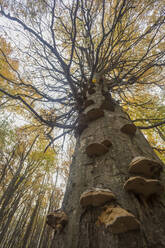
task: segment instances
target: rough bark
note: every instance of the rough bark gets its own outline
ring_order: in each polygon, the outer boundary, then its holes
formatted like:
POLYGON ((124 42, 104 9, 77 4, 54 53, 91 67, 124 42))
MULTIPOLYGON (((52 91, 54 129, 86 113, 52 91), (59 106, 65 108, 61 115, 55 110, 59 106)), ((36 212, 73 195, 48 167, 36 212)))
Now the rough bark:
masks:
MULTIPOLYGON (((133 159, 138 156, 143 156, 158 161, 161 165, 161 162, 154 152, 141 132, 137 129, 135 134, 128 134, 121 131, 122 126, 131 122, 129 117, 115 101, 108 97, 109 107, 104 107, 104 116, 97 119, 88 121, 88 125, 77 139, 76 147, 72 163, 70 169, 70 173, 64 199, 62 206, 62 210, 68 215, 68 222, 63 228, 55 229, 54 239, 51 248, 127 248, 140 248, 165 247, 165 206, 163 194, 159 195, 154 195, 146 199, 140 195, 126 192, 123 188, 124 184, 131 176, 128 170, 128 166, 133 159), (136 230, 132 230, 119 233, 113 233, 112 229, 106 226, 104 221, 100 222, 99 221, 105 210, 112 206, 119 206, 123 209, 134 215, 136 219, 140 222, 140 228, 136 230), (116 200, 112 202, 108 202, 102 206, 96 207, 89 206, 84 208, 80 205, 80 197, 82 193, 93 187, 98 188, 109 189, 115 194, 116 200), (100 143, 105 140, 109 140, 112 144, 104 155, 88 157, 86 150, 87 146, 91 143, 100 143)), ((84 116, 92 108, 99 109, 108 94, 104 93, 100 84, 95 87, 96 93, 87 96, 87 99, 93 99, 95 104, 87 107, 83 112, 84 116)), ((155 174, 151 177, 157 179, 163 182, 163 177, 155 174)))

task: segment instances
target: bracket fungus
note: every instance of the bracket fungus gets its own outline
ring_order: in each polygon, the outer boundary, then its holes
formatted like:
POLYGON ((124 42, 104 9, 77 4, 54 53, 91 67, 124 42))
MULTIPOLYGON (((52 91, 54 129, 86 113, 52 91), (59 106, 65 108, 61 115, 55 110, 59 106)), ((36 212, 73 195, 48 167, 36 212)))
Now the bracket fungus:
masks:
POLYGON ((115 108, 114 107, 114 103, 113 102, 108 100, 109 99, 107 99, 103 101, 100 107, 102 109, 108 110, 114 112, 115 108))
POLYGON ((86 108, 91 105, 95 103, 94 100, 90 99, 88 100, 86 100, 84 106, 84 108, 86 108))
POLYGON ((113 144, 112 143, 110 140, 107 139, 102 142, 100 143, 107 147, 109 147, 113 144))
POLYGON ((104 155, 104 154, 108 152, 109 148, 108 150, 108 147, 103 144, 99 143, 91 143, 93 144, 89 144, 86 148, 86 152, 89 157, 98 156, 104 155))
POLYGON ((142 177, 138 176, 136 177, 132 177, 127 180, 124 185, 124 189, 127 191, 132 192, 136 194, 142 195, 146 198, 149 198, 151 195, 160 194, 164 191, 164 188, 160 181, 156 179, 146 179, 142 177))
POLYGON ((122 233, 124 233, 132 230, 136 230, 140 228, 140 223, 136 218, 135 216, 119 206, 113 206, 109 205, 108 207, 107 205, 105 209, 98 218, 97 224, 104 224, 106 228, 108 228, 110 232, 117 234, 122 233))
POLYGON ((123 125, 120 130, 124 133, 125 133, 132 136, 135 135, 137 127, 133 124, 132 123, 128 123, 124 125, 123 125))
POLYGON ((64 211, 59 210, 55 210, 57 211, 48 214, 47 216, 46 223, 54 229, 56 230, 54 231, 58 231, 60 232, 64 227, 68 221, 68 218, 64 211))
POLYGON ((88 89, 88 94, 91 95, 95 93, 96 92, 94 88, 92 87, 88 89))
POLYGON ((78 120, 78 124, 75 130, 75 135, 76 137, 82 133, 84 129, 86 129, 88 126, 87 119, 85 114, 81 114, 78 120))
POLYGON ((85 123, 78 123, 80 124, 76 127, 75 131, 75 135, 76 137, 80 135, 83 131, 85 129, 89 126, 84 122, 85 123))
POLYGON ((160 173, 162 170, 162 165, 158 162, 154 160, 140 156, 138 156, 133 159, 129 165, 129 172, 132 173, 140 175, 145 175, 143 176, 151 177, 155 175, 160 175, 160 173))
POLYGON ((89 190, 88 190, 82 193, 80 199, 80 205, 83 207, 91 206, 96 207, 104 205, 106 202, 110 202, 116 199, 115 195, 110 191, 112 190, 99 188, 94 188, 89 190))
POLYGON ((93 121, 104 116, 104 111, 98 108, 94 108, 90 110, 86 113, 87 119, 89 121, 93 121))

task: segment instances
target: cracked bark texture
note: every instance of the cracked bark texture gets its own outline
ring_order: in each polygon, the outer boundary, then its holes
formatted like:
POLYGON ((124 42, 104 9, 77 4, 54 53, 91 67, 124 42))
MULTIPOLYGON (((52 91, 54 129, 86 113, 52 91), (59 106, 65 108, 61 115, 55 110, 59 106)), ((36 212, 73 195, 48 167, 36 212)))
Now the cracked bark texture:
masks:
MULTIPOLYGON (((132 123, 129 117, 116 102, 113 101, 114 109, 108 110, 104 110, 104 116, 89 122, 87 129, 86 127, 78 138, 72 163, 70 167, 70 173, 66 190, 62 206, 62 210, 67 214, 69 220, 67 224, 61 232, 56 232, 52 244, 51 248, 142 248, 149 248, 156 247, 161 248, 165 247, 165 198, 164 194, 160 196, 154 196, 148 200, 143 199, 143 197, 134 195, 133 193, 128 193, 124 191, 123 186, 126 181, 131 176, 128 170, 128 166, 135 156, 143 156, 161 162, 154 152, 141 132, 137 129, 135 135, 128 135, 120 130, 124 124, 132 123), (104 224, 97 225, 98 218, 103 211, 104 206, 82 208, 79 201, 82 193, 90 188, 95 187, 109 189, 115 194, 116 198, 115 204, 121 207, 134 215, 140 223, 140 229, 117 234, 113 234, 104 224), (105 140, 110 140, 112 144, 109 148, 108 152, 103 155, 94 157, 89 157, 86 152, 86 147, 91 143, 104 141, 105 140)), ((88 106, 83 112, 85 115, 91 108, 99 108, 105 99, 101 86, 96 85, 96 93, 87 96, 88 101, 90 99, 94 100, 95 104, 88 106)), ((160 178, 163 184, 163 172, 160 178)), ((111 101, 109 96, 109 101, 111 101)))

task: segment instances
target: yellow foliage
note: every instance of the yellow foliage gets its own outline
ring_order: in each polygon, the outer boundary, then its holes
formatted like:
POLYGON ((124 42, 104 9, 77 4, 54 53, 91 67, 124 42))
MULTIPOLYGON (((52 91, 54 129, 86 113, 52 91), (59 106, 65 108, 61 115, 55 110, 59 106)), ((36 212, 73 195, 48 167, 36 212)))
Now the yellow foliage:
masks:
POLYGON ((96 83, 97 81, 97 79, 92 79, 92 83, 96 83))
MULTIPOLYGON (((11 57, 12 53, 12 49, 9 43, 7 43, 5 39, 2 37, 0 37, 0 74, 1 74, 6 77, 11 79, 12 81, 15 77, 13 71, 18 69, 18 61, 12 58, 11 57)), ((4 81, 1 77, 0 79, 1 85, 4 85, 4 81)))

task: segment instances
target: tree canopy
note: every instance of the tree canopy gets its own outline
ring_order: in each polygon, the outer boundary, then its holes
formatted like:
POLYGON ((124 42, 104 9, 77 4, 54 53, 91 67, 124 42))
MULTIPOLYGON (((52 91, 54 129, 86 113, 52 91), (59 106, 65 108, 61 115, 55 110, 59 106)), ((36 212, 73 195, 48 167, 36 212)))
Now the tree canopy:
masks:
POLYGON ((2 30, 1 35, 10 41, 13 50, 13 55, 19 63, 19 67, 12 64, 7 53, 3 52, 3 56, 9 65, 14 77, 0 70, 1 80, 5 81, 5 85, 0 85, 0 91, 4 96, 17 101, 29 115, 29 111, 37 123, 44 126, 46 135, 50 138, 51 143, 57 138, 69 133, 72 133, 77 125, 79 115, 83 107, 83 102, 86 96, 86 91, 96 82, 98 77, 103 77, 107 82, 108 88, 112 95, 131 115, 136 124, 142 129, 155 128, 159 139, 164 139, 164 128, 165 120, 164 111, 163 93, 165 85, 164 81, 165 35, 163 31, 165 26, 165 17, 164 0, 148 0, 144 1, 130 0, 84 0, 78 1, 60 0, 47 1, 41 0, 36 3, 32 1, 8 1, 2 0, 0 4, 1 24, 2 30), (55 127, 62 131, 57 135, 52 132, 55 127))

